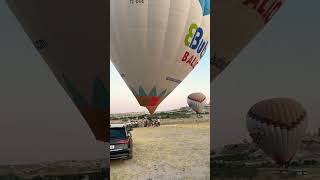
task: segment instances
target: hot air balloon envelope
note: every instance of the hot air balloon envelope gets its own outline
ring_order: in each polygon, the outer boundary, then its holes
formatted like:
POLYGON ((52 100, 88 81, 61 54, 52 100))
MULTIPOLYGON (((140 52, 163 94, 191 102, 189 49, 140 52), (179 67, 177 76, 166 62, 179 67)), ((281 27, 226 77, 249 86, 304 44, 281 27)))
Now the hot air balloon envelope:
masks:
POLYGON ((106 88, 108 85, 107 74, 108 68, 106 60, 108 54, 106 49, 108 44, 108 39, 106 33, 108 29, 106 11, 106 5, 104 1, 73 1, 69 0, 67 1, 57 0, 53 1, 33 0, 24 1, 18 0, 6 0, 9 7, 20 23, 39 53, 49 66, 56 78, 67 92, 86 120, 96 138, 96 139, 107 142, 109 139, 107 115, 108 99, 108 93, 106 88))
POLYGON ((187 99, 187 104, 188 102, 189 107, 197 113, 201 113, 202 112, 205 105, 206 100, 206 96, 204 94, 197 92, 199 93, 193 93, 189 95, 187 99))
POLYGON ((255 143, 268 155, 279 164, 283 165, 288 163, 292 159, 300 145, 303 136, 307 127, 306 112, 302 105, 295 101, 291 99, 285 98, 274 98, 259 102, 253 106, 249 111, 247 115, 247 127, 250 135, 255 143))
POLYGON ((111 0, 111 25, 111 30, 110 34, 111 42, 111 60, 138 101, 140 105, 146 107, 151 114, 155 111, 158 105, 165 99, 198 64, 201 58, 205 53, 209 43, 210 25, 210 0, 155 0, 131 1, 111 0))
POLYGON ((260 32, 271 19, 283 4, 285 0, 215 0, 213 6, 214 7, 213 14, 213 40, 214 44, 212 46, 213 52, 211 52, 211 80, 214 80, 229 64, 252 39, 259 32, 260 32))

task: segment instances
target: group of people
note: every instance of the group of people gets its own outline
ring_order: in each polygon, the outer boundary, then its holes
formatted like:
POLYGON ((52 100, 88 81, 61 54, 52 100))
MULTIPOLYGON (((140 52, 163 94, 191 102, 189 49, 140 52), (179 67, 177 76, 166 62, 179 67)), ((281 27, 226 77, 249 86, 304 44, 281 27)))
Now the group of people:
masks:
POLYGON ((160 119, 158 118, 154 120, 150 118, 148 118, 149 124, 149 126, 157 127, 160 126, 160 119))
POLYGON ((153 119, 150 117, 146 118, 145 118, 141 120, 129 120, 128 123, 132 125, 131 126, 134 128, 141 127, 156 127, 160 126, 160 120, 159 118, 155 119, 153 119))

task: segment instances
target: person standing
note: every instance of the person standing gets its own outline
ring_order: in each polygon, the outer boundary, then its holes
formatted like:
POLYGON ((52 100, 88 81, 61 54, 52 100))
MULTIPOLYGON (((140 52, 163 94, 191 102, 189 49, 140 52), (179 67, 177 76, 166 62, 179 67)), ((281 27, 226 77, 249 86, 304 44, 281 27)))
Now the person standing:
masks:
POLYGON ((145 117, 144 119, 144 127, 147 127, 148 125, 147 119, 145 117))

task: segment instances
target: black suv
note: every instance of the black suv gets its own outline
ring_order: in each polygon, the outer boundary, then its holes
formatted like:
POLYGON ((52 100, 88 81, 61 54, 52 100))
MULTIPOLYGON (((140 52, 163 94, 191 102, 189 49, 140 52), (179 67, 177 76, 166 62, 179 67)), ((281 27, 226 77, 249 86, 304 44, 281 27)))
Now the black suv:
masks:
POLYGON ((132 127, 125 124, 111 124, 110 127, 110 159, 131 159, 133 155, 133 146, 132 135, 130 132, 132 129, 132 127))

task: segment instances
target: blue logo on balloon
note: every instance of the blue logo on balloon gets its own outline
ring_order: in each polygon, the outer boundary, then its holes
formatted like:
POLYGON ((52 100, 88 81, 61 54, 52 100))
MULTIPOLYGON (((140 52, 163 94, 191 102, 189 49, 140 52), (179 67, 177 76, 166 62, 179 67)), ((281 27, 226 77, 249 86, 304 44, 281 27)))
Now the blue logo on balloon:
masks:
POLYGON ((197 24, 194 23, 190 25, 189 30, 186 36, 185 37, 185 45, 196 51, 200 56, 201 57, 203 56, 206 50, 208 43, 203 37, 204 33, 202 28, 197 26, 197 24))

